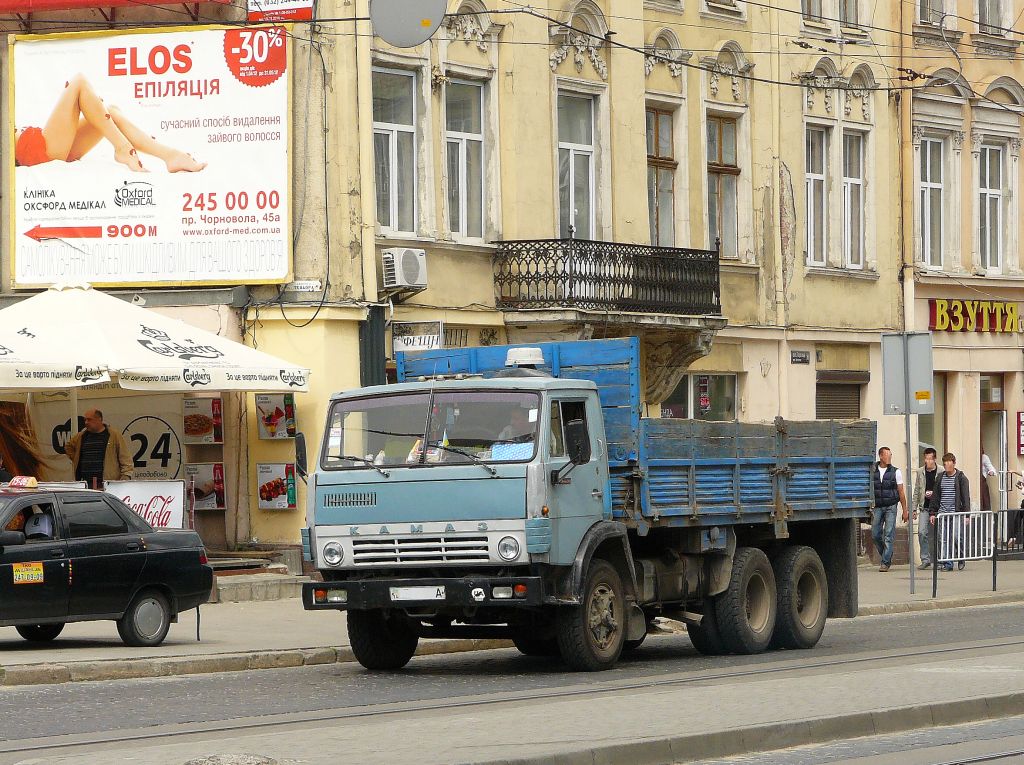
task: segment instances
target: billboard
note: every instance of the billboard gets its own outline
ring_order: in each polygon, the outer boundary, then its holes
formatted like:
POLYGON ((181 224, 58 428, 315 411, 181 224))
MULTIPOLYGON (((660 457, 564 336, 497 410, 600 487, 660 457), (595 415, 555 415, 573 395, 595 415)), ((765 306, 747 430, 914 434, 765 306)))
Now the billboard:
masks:
POLYGON ((16 37, 11 49, 11 110, 15 127, 11 155, 13 276, 18 287, 77 282, 114 286, 281 283, 291 280, 290 207, 289 45, 283 27, 203 28, 181 30, 16 37))

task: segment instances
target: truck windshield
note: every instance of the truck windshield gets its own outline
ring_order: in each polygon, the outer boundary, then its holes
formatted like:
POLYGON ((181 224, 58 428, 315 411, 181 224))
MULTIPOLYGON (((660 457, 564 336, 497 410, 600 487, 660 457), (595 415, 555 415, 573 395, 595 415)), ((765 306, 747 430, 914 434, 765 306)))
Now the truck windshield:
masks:
POLYGON ((530 461, 535 453, 539 416, 540 396, 534 393, 496 391, 420 392, 337 402, 331 408, 321 465, 326 469, 370 469, 374 466, 387 467, 446 464, 464 464, 478 461, 502 463, 530 461))

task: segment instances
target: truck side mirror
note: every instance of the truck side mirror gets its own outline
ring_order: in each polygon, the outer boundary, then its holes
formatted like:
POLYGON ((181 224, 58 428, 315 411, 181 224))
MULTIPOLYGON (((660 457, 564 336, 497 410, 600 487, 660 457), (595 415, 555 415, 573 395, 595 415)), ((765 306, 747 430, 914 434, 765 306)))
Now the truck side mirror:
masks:
POLYGON ((565 433, 567 452, 571 463, 578 466, 588 463, 591 459, 591 446, 589 434, 585 421, 581 419, 575 419, 565 422, 565 433))
POLYGON ((17 546, 24 545, 26 540, 25 534, 21 531, 0 531, 0 554, 7 546, 17 546))
POLYGON ((296 471, 304 481, 308 475, 308 470, 306 448, 306 442, 304 433, 298 432, 295 436, 295 461, 296 471))

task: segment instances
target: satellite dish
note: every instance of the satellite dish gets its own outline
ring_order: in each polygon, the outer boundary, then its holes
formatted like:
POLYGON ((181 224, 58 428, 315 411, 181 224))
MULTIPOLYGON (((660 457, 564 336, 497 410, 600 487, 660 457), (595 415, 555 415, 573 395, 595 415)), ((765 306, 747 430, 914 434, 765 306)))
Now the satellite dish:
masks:
POLYGON ((443 21, 448 0, 370 0, 370 16, 374 33, 392 46, 406 48, 418 46, 432 37, 443 21))

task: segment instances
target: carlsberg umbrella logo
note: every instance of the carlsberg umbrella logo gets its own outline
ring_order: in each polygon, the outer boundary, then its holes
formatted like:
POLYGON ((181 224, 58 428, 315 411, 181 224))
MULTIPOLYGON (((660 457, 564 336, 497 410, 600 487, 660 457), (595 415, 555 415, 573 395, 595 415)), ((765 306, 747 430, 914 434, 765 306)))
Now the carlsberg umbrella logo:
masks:
POLYGON ((103 378, 103 372, 97 368, 84 367, 79 365, 75 370, 75 380, 81 382, 90 382, 103 378))
POLYGON ((199 369, 184 369, 182 375, 182 380, 192 387, 209 385, 211 382, 211 376, 208 371, 199 369))
POLYGON ((281 382, 285 383, 291 387, 303 387, 306 383, 306 379, 305 374, 299 371, 281 370, 279 377, 281 382))
POLYGON ((214 346, 197 344, 189 338, 185 338, 181 343, 174 340, 164 331, 140 325, 142 337, 137 341, 146 349, 165 357, 176 357, 182 360, 201 359, 213 359, 223 357, 223 352, 214 346))

